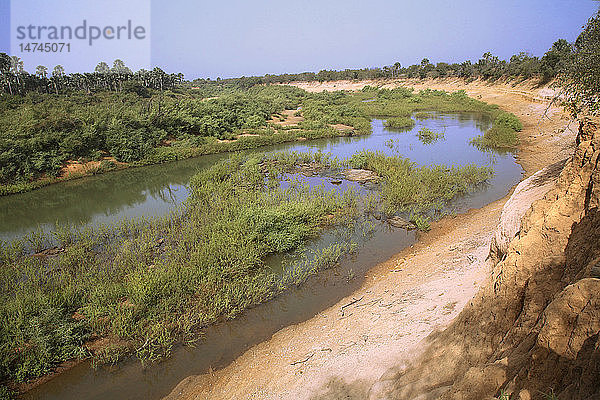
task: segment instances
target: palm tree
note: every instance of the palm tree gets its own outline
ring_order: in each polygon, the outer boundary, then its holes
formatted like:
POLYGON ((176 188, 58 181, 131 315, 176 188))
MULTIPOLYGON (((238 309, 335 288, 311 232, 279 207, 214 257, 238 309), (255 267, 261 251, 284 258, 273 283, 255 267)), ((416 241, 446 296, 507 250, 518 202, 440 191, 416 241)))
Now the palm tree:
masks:
POLYGON ((55 77, 63 77, 65 74, 65 70, 63 66, 61 65, 56 65, 53 69, 52 76, 55 77))
POLYGON ((24 64, 22 60, 17 56, 11 56, 11 72, 14 74, 24 73, 24 64))
POLYGON ((393 76, 398 76, 400 71, 402 67, 401 63, 399 62, 395 62, 393 66, 393 72, 394 70, 393 76))
POLYGON ((9 73, 11 68, 11 60, 9 56, 5 53, 0 53, 0 73, 9 73))
POLYGON ((112 72, 123 74, 132 74, 131 70, 127 67, 123 61, 119 59, 115 59, 113 63, 112 72))
POLYGON ((52 80, 51 78, 55 91, 55 93, 58 94, 58 87, 59 85, 62 81, 65 74, 64 66, 60 65, 56 65, 53 70, 52 75, 52 80))
POLYGON ((11 82, 12 78, 10 71, 11 67, 11 60, 9 56, 5 53, 0 53, 0 77, 2 78, 2 82, 4 91, 7 89, 10 94, 13 94, 11 82))
POLYGON ((36 75, 40 77, 41 78, 46 78, 47 76, 47 71, 48 71, 47 67, 46 67, 42 65, 38 65, 36 68, 36 75))

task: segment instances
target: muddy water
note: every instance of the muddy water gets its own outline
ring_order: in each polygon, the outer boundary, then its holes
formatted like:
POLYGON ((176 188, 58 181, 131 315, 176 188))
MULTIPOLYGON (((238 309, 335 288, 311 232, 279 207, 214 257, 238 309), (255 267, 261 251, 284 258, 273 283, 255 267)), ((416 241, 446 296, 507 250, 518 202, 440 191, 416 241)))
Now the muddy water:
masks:
POLYGON ((133 360, 111 368, 91 369, 89 362, 83 363, 25 394, 23 399, 41 399, 72 400, 91 399, 98 400, 111 399, 138 400, 159 399, 169 394, 180 381, 191 375, 197 375, 226 366, 250 347, 268 339, 281 328, 307 320, 351 293, 359 287, 369 267, 388 259, 401 249, 415 242, 415 233, 389 229, 376 235, 373 239, 382 244, 378 247, 363 247, 354 258, 345 258, 339 267, 324 272, 306 282, 301 288, 289 291, 273 300, 246 311, 234 320, 218 324, 208 329, 204 338, 195 348, 179 347, 174 350, 172 357, 159 364, 143 369, 138 361, 133 360))
MULTIPOLYGON (((247 311, 236 320, 220 323, 208 329, 204 340, 195 347, 177 347, 168 361, 143 369, 137 361, 125 362, 116 367, 94 370, 85 362, 27 393, 26 399, 157 399, 167 394, 185 377, 225 366, 251 346, 267 339, 283 327, 306 320, 358 288, 370 267, 387 259, 416 240, 417 234, 378 223, 370 240, 364 240, 358 254, 343 259, 339 267, 312 278, 299 289, 291 290, 274 300, 247 311)), ((194 172, 213 163, 225 155, 216 155, 164 165, 119 172, 53 186, 22 195, 0 199, 0 234, 7 238, 19 236, 37 227, 51 231, 54 222, 95 224, 126 216, 153 215, 166 212, 187 197, 186 183, 194 172), (24 205, 36 204, 36 209, 20 210, 24 205)), ((483 153, 468 144, 471 139, 489 126, 488 122, 476 115, 448 115, 432 114, 432 118, 417 122, 415 128, 407 132, 393 132, 384 128, 382 120, 372 120, 373 132, 371 136, 322 140, 271 147, 269 151, 289 150, 296 151, 324 151, 343 159, 363 149, 383 151, 388 154, 401 154, 422 165, 442 163, 461 165, 469 163, 494 166, 496 176, 478 191, 452 202, 457 213, 473 207, 479 207, 503 197, 521 179, 521 168, 516 164, 512 154, 483 153), (445 139, 429 145, 419 142, 416 132, 423 127, 445 132, 445 139)), ((327 178, 303 178, 311 184, 325 184, 326 188, 338 188, 327 178)), ((336 239, 325 235, 308 245, 314 247, 321 247, 336 239)), ((269 262, 276 266, 282 259, 269 262)))
MULTIPOLYGON (((20 237, 35 230, 52 231, 56 223, 94 225, 111 222, 125 217, 146 216, 164 214, 188 196, 186 185, 197 170, 212 165, 227 154, 205 156, 178 162, 114 172, 52 185, 30 192, 9 196, 0 197, 0 241, 20 237)), ((261 148, 255 151, 321 151, 341 158, 348 157, 361 149, 379 150, 389 154, 401 154, 420 164, 428 165, 437 163, 456 164, 474 163, 481 165, 492 163, 497 173, 486 190, 470 198, 464 206, 479 207, 503 196, 512 185, 520 179, 521 169, 515 162, 511 154, 500 155, 480 152, 469 144, 469 140, 488 127, 489 122, 474 114, 443 115, 432 113, 432 118, 417 122, 416 126, 410 132, 395 132, 384 129, 383 120, 376 119, 372 121, 373 133, 367 136, 326 139, 261 148), (435 130, 445 130, 445 140, 428 145, 420 143, 415 133, 423 126, 435 130), (394 141, 394 149, 385 144, 394 141)))

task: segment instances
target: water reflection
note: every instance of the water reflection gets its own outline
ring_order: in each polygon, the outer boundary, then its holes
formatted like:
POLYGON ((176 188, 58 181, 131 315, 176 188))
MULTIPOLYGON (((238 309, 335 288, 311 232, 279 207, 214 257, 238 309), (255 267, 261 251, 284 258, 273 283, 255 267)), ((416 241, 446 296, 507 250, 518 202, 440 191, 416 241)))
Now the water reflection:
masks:
MULTIPOLYGON (((20 236, 37 229, 51 231, 56 223, 93 225, 110 222, 126 217, 164 215, 188 196, 187 184, 194 172, 211 165, 227 155, 220 153, 172 163, 114 172, 53 185, 30 192, 0 198, 0 239, 6 240, 20 236)), ((380 119, 372 120, 372 134, 367 136, 333 138, 265 147, 253 151, 321 151, 340 158, 346 158, 361 150, 381 151, 390 154, 401 154, 422 165, 428 165, 440 163, 462 165, 470 163, 494 166, 496 174, 484 194, 470 199, 470 207, 479 207, 494 199, 503 197, 512 185, 520 179, 521 169, 515 162, 512 154, 481 151, 469 144, 470 140, 489 127, 490 121, 479 114, 444 114, 431 112, 428 119, 416 121, 415 127, 407 132, 399 132, 386 129, 380 119), (419 142, 416 134, 422 127, 445 131, 445 139, 427 146, 419 142), (391 138, 394 142, 393 148, 386 144, 391 138)))

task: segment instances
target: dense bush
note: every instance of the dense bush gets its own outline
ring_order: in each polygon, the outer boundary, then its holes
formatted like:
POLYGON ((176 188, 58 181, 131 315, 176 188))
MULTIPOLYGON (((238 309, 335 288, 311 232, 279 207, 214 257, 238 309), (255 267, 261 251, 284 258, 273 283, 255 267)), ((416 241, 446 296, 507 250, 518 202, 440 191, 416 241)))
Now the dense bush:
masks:
POLYGON ((415 122, 412 118, 408 117, 396 117, 392 118, 388 118, 384 123, 385 128, 397 129, 408 129, 412 128, 415 124, 415 122))
POLYGON ((490 148, 495 149, 509 149, 514 148, 518 145, 519 141, 517 133, 523 129, 523 125, 517 117, 512 114, 504 112, 500 112, 494 120, 492 127, 483 134, 473 139, 471 143, 481 149, 485 150, 490 148))
POLYGON ((204 100, 191 94, 179 95, 173 93, 157 94, 147 98, 135 92, 59 95, 30 93, 25 96, 0 96, 0 129, 3 133, 0 143, 0 184, 17 183, 32 180, 42 176, 57 176, 67 160, 90 160, 112 155, 117 161, 129 163, 147 158, 159 144, 168 138, 212 137, 222 139, 231 139, 240 129, 264 126, 272 114, 287 108, 297 107, 305 93, 298 89, 280 86, 276 87, 257 87, 246 92, 230 93, 213 100, 204 100))
POLYGON ((517 132, 520 132, 523 128, 521 121, 513 114, 507 113, 503 113, 498 115, 494 121, 494 126, 499 127, 507 128, 517 132))

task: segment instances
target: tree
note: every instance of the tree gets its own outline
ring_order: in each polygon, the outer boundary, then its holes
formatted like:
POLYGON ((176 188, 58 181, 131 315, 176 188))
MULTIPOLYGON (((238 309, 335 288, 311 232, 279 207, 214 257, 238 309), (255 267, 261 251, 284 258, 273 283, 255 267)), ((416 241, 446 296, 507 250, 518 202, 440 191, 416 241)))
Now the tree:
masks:
POLYGON ((383 74, 385 78, 393 77, 393 68, 389 66, 384 66, 382 69, 383 74))
POLYGON ((122 60, 119 59, 115 59, 113 63, 113 67, 111 68, 111 72, 122 74, 132 74, 132 72, 125 64, 122 60))
POLYGON ((436 73, 437 71, 438 77, 445 77, 448 75, 450 67, 449 64, 448 64, 444 62, 441 62, 436 65, 435 69, 436 73))
POLYGON ((400 62, 395 62, 393 66, 393 76, 394 76, 398 77, 400 73, 402 66, 400 62))
POLYGON ((564 39, 558 39, 540 60, 540 67, 544 82, 546 82, 553 78, 558 74, 562 72, 567 65, 572 55, 573 47, 564 39))
POLYGON ((0 53, 0 73, 5 74, 9 73, 11 68, 11 60, 9 56, 5 53, 0 53))
POLYGON ((110 69, 107 63, 105 62, 99 62, 95 68, 95 72, 98 73, 102 74, 109 73, 110 71, 110 69))
POLYGON ((12 86, 11 82, 12 78, 10 71, 11 67, 11 60, 9 56, 5 53, 0 53, 0 80, 2 84, 2 88, 9 93, 13 94, 12 86))
POLYGON ((587 24, 582 32, 576 40, 574 46, 574 51, 568 63, 560 77, 559 84, 564 88, 567 107, 576 118, 579 115, 588 113, 595 115, 600 114, 600 10, 588 20, 587 24))
POLYGON ((504 73, 504 67, 506 63, 505 61, 500 61, 498 57, 491 54, 491 52, 486 52, 478 62, 477 65, 481 74, 484 79, 492 79, 494 80, 500 78, 504 73))
POLYGON ((23 60, 16 56, 11 56, 11 72, 14 74, 24 73, 24 65, 23 60))
POLYGON ((525 78, 530 78, 535 75, 539 74, 539 62, 538 58, 529 54, 525 52, 521 52, 517 54, 512 56, 508 65, 507 68, 508 75, 515 77, 519 76, 525 78))
POLYGON ((52 76, 55 77, 59 78, 64 76, 65 75, 65 71, 63 66, 61 65, 56 65, 53 69, 52 76))
POLYGON ((40 77, 41 78, 46 78, 47 76, 47 67, 46 67, 42 65, 38 65, 36 68, 36 75, 40 77))
POLYGON ((60 87, 62 91, 62 85, 65 75, 65 71, 63 66, 61 65, 57 65, 53 68, 51 82, 55 92, 57 95, 59 92, 59 87, 60 87))
POLYGON ((421 79, 426 78, 428 73, 434 68, 433 64, 431 64, 429 59, 427 58, 423 58, 420 64, 420 67, 419 76, 421 79))

